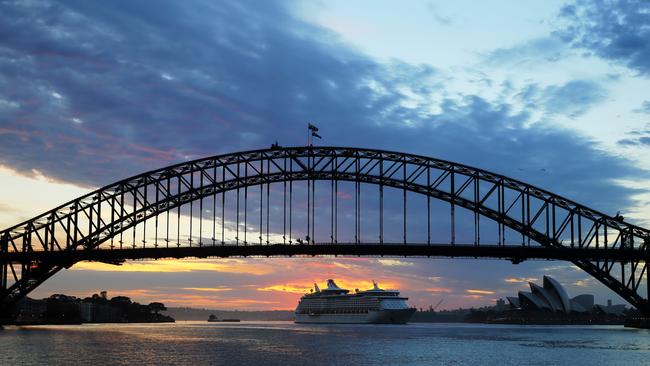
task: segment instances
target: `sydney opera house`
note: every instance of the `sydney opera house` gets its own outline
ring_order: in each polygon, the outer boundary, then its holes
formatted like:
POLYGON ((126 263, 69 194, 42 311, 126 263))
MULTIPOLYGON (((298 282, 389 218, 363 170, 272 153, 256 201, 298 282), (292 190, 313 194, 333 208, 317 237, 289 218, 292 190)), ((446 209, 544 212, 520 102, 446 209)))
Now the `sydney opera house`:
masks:
POLYGON ((578 313, 590 312, 595 309, 607 313, 622 313, 625 309, 625 305, 611 305, 611 301, 607 306, 598 305, 594 305, 594 296, 590 294, 584 294, 569 298, 566 292, 559 282, 548 276, 543 276, 543 286, 530 282, 530 292, 524 291, 519 291, 517 297, 507 297, 508 301, 513 308, 524 310, 544 310, 568 314, 573 312, 578 313))

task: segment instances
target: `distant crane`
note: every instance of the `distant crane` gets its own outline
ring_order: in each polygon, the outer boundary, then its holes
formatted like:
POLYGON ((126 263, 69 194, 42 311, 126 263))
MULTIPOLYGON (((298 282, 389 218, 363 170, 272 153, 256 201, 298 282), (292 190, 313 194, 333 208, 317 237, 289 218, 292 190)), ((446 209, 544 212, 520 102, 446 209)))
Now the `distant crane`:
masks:
POLYGON ((438 301, 438 303, 434 306, 429 308, 433 311, 436 311, 438 307, 442 304, 445 298, 442 298, 442 299, 438 301))

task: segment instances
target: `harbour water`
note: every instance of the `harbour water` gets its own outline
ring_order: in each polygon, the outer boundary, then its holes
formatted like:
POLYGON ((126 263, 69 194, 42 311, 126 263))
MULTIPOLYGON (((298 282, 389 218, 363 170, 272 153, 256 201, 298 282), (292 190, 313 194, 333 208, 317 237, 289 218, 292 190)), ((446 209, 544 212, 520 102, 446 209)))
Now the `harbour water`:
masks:
POLYGON ((142 365, 146 364, 235 365, 480 365, 650 365, 650 331, 624 328, 620 326, 530 326, 422 323, 403 325, 307 325, 288 322, 246 322, 236 323, 179 322, 174 324, 93 324, 62 326, 7 327, 0 331, 0 365, 142 365))

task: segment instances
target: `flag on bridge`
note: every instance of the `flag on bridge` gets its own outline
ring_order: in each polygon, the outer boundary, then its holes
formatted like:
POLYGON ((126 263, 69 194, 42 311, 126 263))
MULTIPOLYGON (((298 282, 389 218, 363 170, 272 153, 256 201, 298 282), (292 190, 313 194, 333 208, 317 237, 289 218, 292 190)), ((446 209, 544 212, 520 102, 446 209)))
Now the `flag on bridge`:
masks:
POLYGON ((308 146, 312 146, 313 138, 314 137, 319 138, 317 139, 322 139, 322 137, 318 134, 319 128, 316 126, 310 123, 308 123, 308 136, 307 142, 308 146))

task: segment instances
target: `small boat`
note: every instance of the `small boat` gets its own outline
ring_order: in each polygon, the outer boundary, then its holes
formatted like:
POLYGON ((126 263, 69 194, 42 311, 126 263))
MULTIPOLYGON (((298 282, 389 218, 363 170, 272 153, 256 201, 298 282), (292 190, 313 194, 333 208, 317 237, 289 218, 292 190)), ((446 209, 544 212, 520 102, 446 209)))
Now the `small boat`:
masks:
POLYGON ((211 314, 208 319, 207 321, 210 322, 240 322, 240 319, 234 319, 230 318, 220 319, 216 316, 213 314, 211 314))

